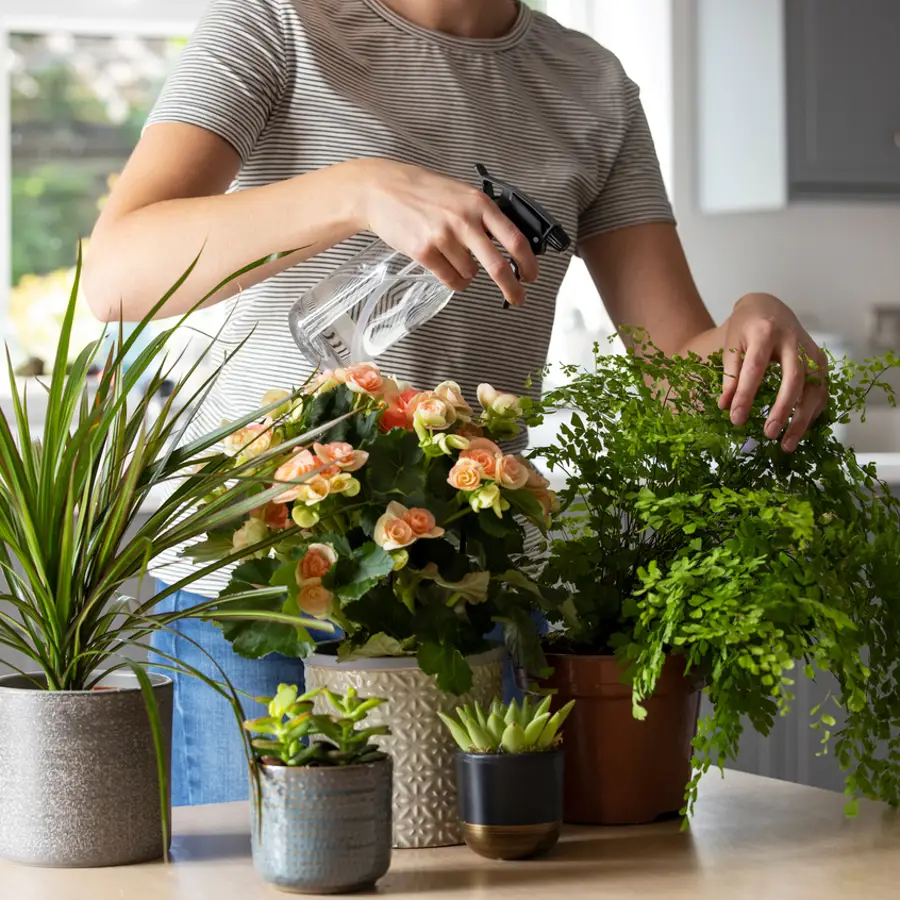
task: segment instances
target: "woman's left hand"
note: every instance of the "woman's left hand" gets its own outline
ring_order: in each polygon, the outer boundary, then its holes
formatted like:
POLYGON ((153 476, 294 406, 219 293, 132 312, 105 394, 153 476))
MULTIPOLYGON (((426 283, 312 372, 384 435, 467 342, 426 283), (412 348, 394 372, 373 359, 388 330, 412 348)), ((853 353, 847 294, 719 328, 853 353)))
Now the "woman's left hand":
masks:
POLYGON ((825 408, 828 397, 827 375, 828 363, 826 355, 815 343, 789 308, 773 295, 756 293, 746 295, 738 301, 731 316, 725 324, 724 360, 725 376, 719 405, 721 409, 731 408, 731 421, 736 425, 743 425, 749 417, 754 399, 769 364, 774 361, 781 365, 782 383, 775 402, 769 411, 764 431, 767 437, 774 440, 782 434, 782 446, 787 453, 794 451, 805 432, 825 408))

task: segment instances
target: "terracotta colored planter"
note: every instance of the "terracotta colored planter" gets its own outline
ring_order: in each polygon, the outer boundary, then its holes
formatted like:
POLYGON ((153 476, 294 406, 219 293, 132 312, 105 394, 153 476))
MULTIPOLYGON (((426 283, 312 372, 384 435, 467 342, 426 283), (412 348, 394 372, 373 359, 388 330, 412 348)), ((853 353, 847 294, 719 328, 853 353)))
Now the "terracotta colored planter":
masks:
POLYGON ((641 824, 678 811, 683 807, 684 789, 691 775, 691 742, 696 732, 702 685, 697 678, 685 678, 681 660, 667 660, 656 691, 646 704, 647 718, 641 722, 632 716, 631 687, 621 682, 620 669, 613 656, 547 655, 554 672, 546 685, 558 691, 554 705, 559 706, 571 699, 577 700, 564 728, 565 772, 564 820, 570 823, 602 825, 641 824))

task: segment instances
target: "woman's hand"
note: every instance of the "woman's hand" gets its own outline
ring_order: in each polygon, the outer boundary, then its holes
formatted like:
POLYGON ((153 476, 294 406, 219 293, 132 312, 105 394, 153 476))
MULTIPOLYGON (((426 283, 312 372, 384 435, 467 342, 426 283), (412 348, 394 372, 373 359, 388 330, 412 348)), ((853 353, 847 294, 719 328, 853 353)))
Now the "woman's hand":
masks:
POLYGON ((416 166, 380 159, 353 161, 359 180, 359 209, 362 228, 373 232, 393 247, 422 264, 452 290, 461 292, 476 277, 479 262, 513 306, 524 303, 525 293, 510 264, 493 242, 492 237, 505 248, 518 267, 522 282, 533 282, 538 276, 537 260, 526 238, 489 197, 475 187, 416 166))
POLYGON ((741 426, 747 421, 755 396, 770 362, 779 362, 782 372, 782 383, 775 402, 769 412, 764 431, 767 437, 774 440, 782 434, 782 446, 787 453, 795 450, 804 433, 824 409, 828 398, 827 375, 827 357, 804 329, 792 311, 776 297, 766 294, 749 294, 739 300, 725 326, 724 358, 725 374, 719 408, 731 408, 731 422, 741 426))

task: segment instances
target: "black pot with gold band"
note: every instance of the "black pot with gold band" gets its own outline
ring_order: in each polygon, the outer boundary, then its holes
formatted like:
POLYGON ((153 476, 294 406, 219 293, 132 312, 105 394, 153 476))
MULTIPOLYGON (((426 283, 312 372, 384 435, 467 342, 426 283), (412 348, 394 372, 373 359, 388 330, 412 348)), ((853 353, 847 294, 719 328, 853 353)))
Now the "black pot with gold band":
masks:
POLYGON ((563 778, 563 751, 559 750, 518 754, 498 753, 494 754, 458 753, 456 760, 459 814, 466 844, 476 853, 489 858, 509 860, 528 858, 548 853, 558 841, 562 818, 563 778))

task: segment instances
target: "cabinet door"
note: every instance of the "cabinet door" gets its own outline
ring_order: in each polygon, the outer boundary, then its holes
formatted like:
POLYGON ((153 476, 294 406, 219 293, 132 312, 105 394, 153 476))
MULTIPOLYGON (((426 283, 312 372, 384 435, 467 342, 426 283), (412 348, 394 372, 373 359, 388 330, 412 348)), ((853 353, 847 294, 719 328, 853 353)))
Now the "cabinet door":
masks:
POLYGON ((900 197, 900 0, 785 0, 788 104, 789 181, 792 196, 841 195, 900 197))

